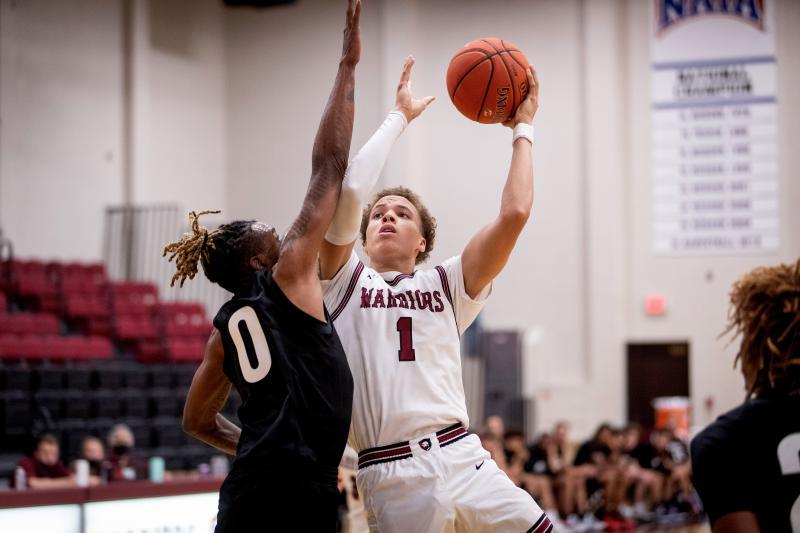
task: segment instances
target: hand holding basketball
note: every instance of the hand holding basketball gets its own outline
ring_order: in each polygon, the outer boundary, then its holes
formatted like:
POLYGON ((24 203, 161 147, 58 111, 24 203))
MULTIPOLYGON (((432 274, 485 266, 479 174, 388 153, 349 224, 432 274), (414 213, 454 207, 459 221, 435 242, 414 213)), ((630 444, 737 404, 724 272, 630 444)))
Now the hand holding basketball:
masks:
POLYGON ((397 88, 395 109, 401 111, 405 116, 408 123, 421 114, 436 98, 432 96, 428 96, 421 99, 414 99, 411 90, 410 73, 415 61, 414 56, 408 56, 405 62, 399 83, 397 88))
POLYGON ((348 0, 348 6, 346 18, 346 26, 344 30, 343 48, 341 62, 354 66, 359 62, 361 50, 360 31, 360 26, 361 0, 348 0))
POLYGON ((520 123, 532 124, 533 118, 538 108, 538 99, 539 81, 535 69, 531 65, 526 71, 529 89, 526 97, 518 107, 513 117, 502 125, 513 128, 520 123))

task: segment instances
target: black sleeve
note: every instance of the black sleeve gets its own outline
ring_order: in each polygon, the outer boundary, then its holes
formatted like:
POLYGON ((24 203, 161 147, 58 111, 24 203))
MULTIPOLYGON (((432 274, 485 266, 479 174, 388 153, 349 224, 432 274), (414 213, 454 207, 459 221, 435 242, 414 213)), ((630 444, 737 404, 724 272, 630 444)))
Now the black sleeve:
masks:
POLYGON ((737 511, 753 511, 755 504, 753 491, 760 489, 752 473, 752 456, 746 452, 748 435, 739 435, 730 424, 718 420, 691 441, 691 453, 694 484, 699 494, 712 525, 720 517, 737 511))

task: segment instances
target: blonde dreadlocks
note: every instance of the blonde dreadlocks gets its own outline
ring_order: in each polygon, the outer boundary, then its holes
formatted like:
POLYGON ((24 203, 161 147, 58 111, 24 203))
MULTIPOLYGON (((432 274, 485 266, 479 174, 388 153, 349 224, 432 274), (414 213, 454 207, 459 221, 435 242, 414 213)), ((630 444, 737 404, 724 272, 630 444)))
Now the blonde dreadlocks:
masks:
POLYGON ((198 261, 208 261, 209 249, 215 248, 213 237, 222 231, 218 229, 209 231, 198 223, 199 217, 208 214, 220 214, 220 210, 207 210, 198 212, 190 211, 189 218, 192 233, 185 233, 180 240, 166 245, 162 253, 162 257, 170 253, 168 261, 172 262, 175 258, 177 272, 172 277, 170 285, 173 286, 178 279, 182 288, 186 278, 193 279, 198 271, 198 261))
POLYGON ((756 372, 748 391, 748 397, 772 391, 787 395, 800 395, 800 259, 792 265, 781 264, 773 267, 760 267, 748 273, 736 282, 731 293, 731 303, 728 326, 724 334, 733 331, 735 336, 742 335, 742 342, 735 361, 741 361, 743 372, 748 373, 748 368, 756 372))

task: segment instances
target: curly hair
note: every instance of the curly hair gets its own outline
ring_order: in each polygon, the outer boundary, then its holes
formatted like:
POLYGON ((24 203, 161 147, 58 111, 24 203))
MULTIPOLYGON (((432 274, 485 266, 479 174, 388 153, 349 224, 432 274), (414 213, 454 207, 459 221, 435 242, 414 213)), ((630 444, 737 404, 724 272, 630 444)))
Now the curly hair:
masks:
POLYGON ((771 391, 784 395, 800 395, 800 258, 793 264, 757 268, 741 277, 734 285, 730 297, 730 307, 727 327, 723 335, 734 332, 734 338, 741 335, 741 344, 734 363, 741 362, 743 372, 748 373, 748 368, 756 371, 748 391, 748 397, 759 396, 771 391))
POLYGON ((166 245, 161 256, 170 255, 168 261, 176 261, 176 272, 171 279, 171 287, 178 281, 182 287, 186 279, 193 279, 198 271, 198 264, 202 264, 203 270, 207 278, 232 293, 236 293, 250 284, 253 272, 249 265, 249 258, 255 253, 257 237, 252 228, 255 220, 240 220, 220 225, 217 229, 210 231, 198 223, 199 217, 206 214, 217 214, 221 211, 205 211, 197 212, 191 211, 189 217, 192 231, 183 235, 180 240, 166 245))
POLYGON ((426 242, 426 248, 424 252, 420 252, 416 257, 415 264, 419 264, 425 262, 429 257, 435 241, 437 225, 436 220, 431 214, 418 195, 410 189, 400 186, 385 189, 377 193, 372 200, 365 208, 362 214, 360 230, 362 245, 366 243, 366 234, 370 219, 370 214, 375 204, 382 198, 388 196, 399 196, 405 198, 416 208, 421 220, 421 233, 426 242))

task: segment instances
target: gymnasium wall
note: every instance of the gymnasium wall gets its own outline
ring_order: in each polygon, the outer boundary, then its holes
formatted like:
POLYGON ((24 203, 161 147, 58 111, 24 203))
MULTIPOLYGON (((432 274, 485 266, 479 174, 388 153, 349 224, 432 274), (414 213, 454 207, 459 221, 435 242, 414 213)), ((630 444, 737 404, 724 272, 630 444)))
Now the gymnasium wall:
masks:
POLYGON ((140 203, 178 203, 190 209, 227 208, 226 157, 224 7, 217 1, 172 0, 168 2, 136 0, 0 0, 0 202, 0 225, 15 244, 17 256, 71 259, 99 259, 102 255, 103 209, 129 201, 140 203), (123 35, 127 4, 130 36, 126 46, 123 35))
POLYGON ((0 196, 0 223, 5 235, 13 240, 18 254, 28 256, 96 259, 100 257, 102 233, 102 211, 105 205, 122 200, 121 132, 122 94, 119 3, 105 0, 50 2, 42 0, 2 1, 0 5, 0 196))
MULTIPOLYGON (((689 341, 694 420, 701 425, 742 400, 741 378, 732 368, 733 348, 716 339, 724 324, 731 281, 754 265, 790 260, 800 255, 800 185, 793 171, 800 161, 792 142, 800 134, 798 81, 800 5, 790 0, 776 0, 782 248, 773 255, 663 259, 652 254, 651 235, 648 2, 636 0, 436 0, 364 0, 362 61, 357 74, 357 108, 353 155, 390 109, 400 68, 407 53, 418 57, 412 84, 417 95, 435 94, 437 102, 400 138, 386 168, 382 185, 407 184, 420 192, 439 221, 438 241, 431 265, 459 252, 473 233, 495 216, 510 159, 510 132, 501 127, 472 124, 457 113, 447 97, 443 75, 454 50, 477 36, 500 35, 518 45, 538 69, 542 84, 534 150, 536 185, 534 213, 483 315, 484 327, 524 329, 539 423, 543 429, 559 418, 572 421, 577 435, 587 434, 599 420, 625 421, 625 342, 689 341), (642 313, 645 295, 663 293, 669 305, 666 316, 651 319, 642 313)), ((15 240, 20 254, 68 258, 99 258, 103 206, 129 199, 138 202, 176 202, 187 208, 222 207, 230 216, 260 218, 284 231, 299 210, 309 174, 311 143, 334 76, 340 51, 344 6, 329 0, 307 0, 267 10, 224 9, 218 1, 132 2, 132 45, 127 53, 120 32, 123 2, 0 0, 0 225, 15 240), (131 164, 124 172, 120 153, 126 145, 131 164), (123 86, 125 64, 133 74, 128 91, 123 86)))
POLYGON ((662 258, 651 253, 651 223, 649 85, 649 60, 646 27, 649 18, 646 3, 628 0, 625 23, 628 39, 627 56, 625 66, 629 73, 627 85, 628 105, 625 139, 627 145, 629 241, 626 259, 629 275, 625 306, 628 311, 627 338, 635 340, 688 339, 690 343, 690 382, 696 423, 703 425, 744 399, 744 386, 739 369, 733 370, 731 365, 739 342, 728 346, 729 338, 717 339, 726 324, 728 293, 733 282, 743 273, 758 265, 795 261, 800 255, 800 182, 797 171, 800 161, 800 153, 794 148, 800 131, 800 94, 798 90, 800 66, 800 36, 796 30, 800 17, 800 3, 790 0, 779 0, 774 3, 776 30, 779 174, 780 200, 780 246, 779 253, 691 258, 662 258), (642 312, 644 295, 658 291, 667 295, 671 308, 665 318, 649 320, 642 312), (705 401, 710 398, 713 405, 708 409, 705 401))

